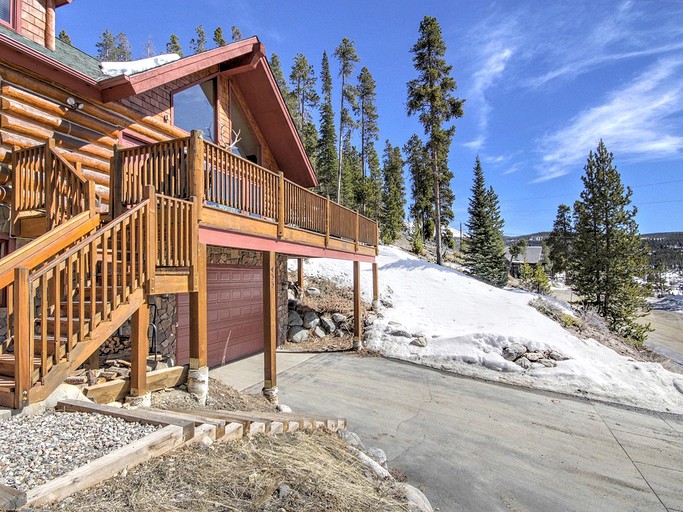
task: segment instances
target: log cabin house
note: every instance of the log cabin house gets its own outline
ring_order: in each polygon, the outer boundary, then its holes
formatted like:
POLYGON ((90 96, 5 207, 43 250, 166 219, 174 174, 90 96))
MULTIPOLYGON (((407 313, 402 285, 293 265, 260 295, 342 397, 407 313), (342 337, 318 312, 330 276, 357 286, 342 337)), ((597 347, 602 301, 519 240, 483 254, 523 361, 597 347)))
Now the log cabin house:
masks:
POLYGON ((360 262, 372 263, 376 298, 378 230, 376 223, 309 190, 318 182, 266 60, 264 45, 255 37, 136 72, 108 76, 96 59, 55 38, 55 17, 71 0, 0 0, 0 252, 0 406, 19 408, 46 398, 74 369, 96 358, 102 345, 130 319, 131 362, 130 395, 138 398, 147 395, 148 332, 151 303, 169 314, 172 321, 160 335, 165 352, 174 354, 179 364, 188 364, 190 377, 205 382, 208 367, 264 351, 264 394, 273 397, 277 393, 276 346, 285 339, 287 326, 287 258, 324 257, 348 261, 354 267, 355 342, 360 340, 360 262))

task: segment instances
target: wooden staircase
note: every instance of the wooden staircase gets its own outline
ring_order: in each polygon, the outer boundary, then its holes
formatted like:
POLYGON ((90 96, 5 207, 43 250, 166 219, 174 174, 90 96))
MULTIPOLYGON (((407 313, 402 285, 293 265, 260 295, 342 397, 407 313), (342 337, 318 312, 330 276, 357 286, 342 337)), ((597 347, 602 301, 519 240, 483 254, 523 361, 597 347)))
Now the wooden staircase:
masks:
POLYGON ((13 218, 20 230, 21 212, 43 211, 48 231, 23 248, 0 260, 0 287, 7 295, 7 338, 0 341, 0 406, 19 408, 44 399, 74 370, 80 366, 129 318, 147 305, 148 296, 153 292, 157 266, 168 266, 167 255, 171 253, 178 266, 192 267, 197 255, 197 230, 188 228, 193 218, 193 202, 156 195, 153 187, 144 187, 144 199, 101 227, 92 183, 84 179, 77 170, 54 151, 54 144, 50 141, 46 145, 13 153, 13 218))

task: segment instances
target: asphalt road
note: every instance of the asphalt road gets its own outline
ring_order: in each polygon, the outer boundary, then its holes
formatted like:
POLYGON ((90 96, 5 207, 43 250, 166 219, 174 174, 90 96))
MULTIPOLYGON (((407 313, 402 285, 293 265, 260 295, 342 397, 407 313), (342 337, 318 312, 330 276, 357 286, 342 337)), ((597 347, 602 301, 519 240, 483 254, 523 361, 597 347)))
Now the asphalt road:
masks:
MULTIPOLYGON (((647 413, 468 379, 413 365, 379 358, 362 358, 352 354, 321 354, 284 371, 279 375, 280 401, 298 411, 341 416, 348 418, 350 429, 359 434, 367 446, 378 446, 386 451, 390 465, 406 472, 409 482, 421 488, 439 511, 683 511, 683 418, 647 413)), ((249 391, 260 392, 260 383, 249 391)))

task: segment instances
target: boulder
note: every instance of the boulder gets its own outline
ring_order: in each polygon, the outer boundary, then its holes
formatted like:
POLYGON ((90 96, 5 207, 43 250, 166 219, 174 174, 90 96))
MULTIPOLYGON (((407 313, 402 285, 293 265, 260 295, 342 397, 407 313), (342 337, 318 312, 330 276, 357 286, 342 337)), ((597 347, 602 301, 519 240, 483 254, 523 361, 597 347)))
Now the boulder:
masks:
POLYGON ((543 353, 539 352, 529 352, 525 354, 525 356, 529 361, 534 362, 538 362, 542 359, 544 359, 544 357, 543 353))
POLYGON ((557 363, 551 359, 543 358, 544 359, 540 359, 538 362, 542 364, 546 367, 556 367, 557 365, 557 363))
POLYGON ((361 439, 357 434, 346 429, 337 429, 337 436, 341 439, 345 441, 352 446, 356 447, 364 451, 364 446, 361 439))
POLYGON ((308 329, 317 327, 320 322, 320 319, 318 315, 315 311, 308 311, 304 314, 303 321, 303 326, 308 329))
POLYGON ((277 404, 276 409, 279 412, 286 413, 290 413, 293 411, 292 410, 289 406, 282 404, 277 404))
POLYGON ((328 317, 320 317, 320 325, 324 328, 326 332, 330 333, 334 333, 336 329, 336 325, 332 319, 328 317))
POLYGON ((419 336, 415 338, 409 343, 412 345, 423 348, 427 346, 427 342, 426 337, 422 336, 419 336))
POLYGON ((304 342, 308 340, 309 334, 308 330, 307 330, 301 326, 291 326, 288 333, 288 338, 291 342, 296 343, 300 343, 304 342))
POLYGON ((321 293, 319 289, 314 287, 308 287, 306 290, 306 295, 310 297, 320 297, 321 293))
POLYGON ((412 334, 406 330, 402 328, 394 328, 389 330, 388 334, 392 335, 390 336, 401 337, 412 338, 412 334))
POLYGON ((521 367, 525 369, 527 369, 531 368, 531 362, 525 357, 520 357, 514 362, 517 364, 521 367))
POLYGON ((569 359, 569 358, 556 351, 551 351, 549 354, 549 359, 551 359, 555 361, 563 361, 569 359))
POLYGON ((514 343, 509 346, 504 348, 502 353, 503 357, 507 360, 513 361, 525 354, 526 354, 527 350, 525 346, 518 343, 514 343))
POLYGON ((419 490, 417 488, 406 483, 398 483, 397 485, 403 488, 404 492, 409 503, 409 508, 410 512, 434 512, 434 510, 426 496, 419 490))
POLYGON ((327 334, 325 330, 321 327, 320 326, 316 326, 313 331, 314 336, 321 338, 325 337, 327 334))
POLYGON ((379 448, 374 447, 366 450, 366 454, 369 456, 387 470, 387 458, 386 454, 383 450, 379 448))
POLYGON ((347 316, 340 313, 335 313, 333 314, 332 315, 332 319, 336 324, 340 324, 346 321, 347 320, 347 316))
POLYGON ((298 326, 302 326, 303 324, 303 320, 301 316, 297 312, 293 310, 289 310, 288 315, 288 325, 289 327, 298 326))

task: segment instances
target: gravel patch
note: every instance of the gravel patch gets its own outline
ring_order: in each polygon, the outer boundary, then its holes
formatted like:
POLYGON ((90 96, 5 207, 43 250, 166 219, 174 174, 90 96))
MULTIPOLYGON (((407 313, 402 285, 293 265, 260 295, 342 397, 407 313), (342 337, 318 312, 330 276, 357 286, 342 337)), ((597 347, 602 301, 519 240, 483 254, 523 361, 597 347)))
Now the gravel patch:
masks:
POLYGON ((0 424, 0 483, 17 489, 26 491, 88 463, 102 456, 139 439, 159 429, 158 426, 127 422, 120 418, 98 414, 61 412, 49 411, 41 415, 16 416, 0 424))

